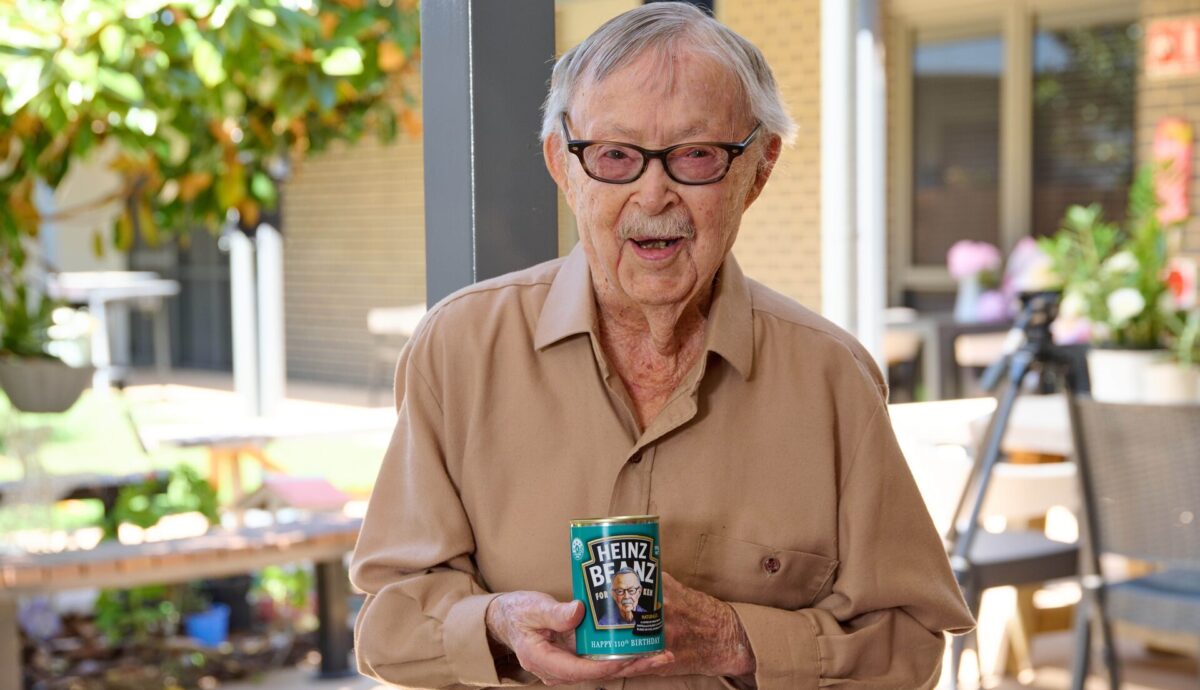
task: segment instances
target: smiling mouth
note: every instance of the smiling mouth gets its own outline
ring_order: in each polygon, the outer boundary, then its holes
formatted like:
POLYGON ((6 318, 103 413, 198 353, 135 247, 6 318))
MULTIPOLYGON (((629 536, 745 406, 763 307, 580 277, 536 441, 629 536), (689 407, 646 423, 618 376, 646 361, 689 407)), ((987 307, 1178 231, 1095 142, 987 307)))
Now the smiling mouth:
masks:
POLYGON ((664 249, 670 247, 679 242, 681 238, 659 238, 661 239, 633 240, 641 249, 664 249))

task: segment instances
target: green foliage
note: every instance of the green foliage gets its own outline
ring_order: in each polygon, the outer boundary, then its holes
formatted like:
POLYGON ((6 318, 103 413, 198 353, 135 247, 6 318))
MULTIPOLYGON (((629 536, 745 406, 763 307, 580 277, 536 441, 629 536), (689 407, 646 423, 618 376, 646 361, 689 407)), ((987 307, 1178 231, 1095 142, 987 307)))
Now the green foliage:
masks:
POLYGON ((174 634, 184 616, 204 611, 210 604, 194 583, 172 585, 150 585, 123 590, 111 589, 102 590, 96 602, 94 609, 97 628, 113 645, 127 641, 142 643, 153 636, 174 634))
POLYGON ((313 578, 311 572, 305 567, 295 567, 267 566, 260 572, 256 585, 256 589, 279 605, 284 605, 295 610, 304 610, 308 604, 310 593, 313 587, 313 578))
POLYGON ((44 348, 49 339, 47 333, 51 325, 52 312, 56 305, 53 301, 42 295, 34 297, 30 295, 27 287, 23 282, 9 286, 0 286, 0 355, 10 355, 21 357, 51 358, 44 348))
POLYGON ((1099 344, 1130 348, 1154 348, 1163 346, 1168 317, 1159 306, 1167 289, 1163 278, 1167 262, 1166 233, 1156 215, 1158 204, 1155 194, 1153 169, 1145 168, 1139 172, 1130 188, 1128 204, 1129 216, 1124 228, 1105 219, 1100 205, 1073 206, 1068 209, 1061 229, 1053 237, 1039 239, 1039 246, 1051 259, 1054 270, 1063 281, 1064 311, 1069 310, 1068 304, 1076 304, 1096 329, 1092 335, 1099 344), (1122 297, 1138 297, 1141 307, 1135 310, 1115 309, 1122 297))
MULTIPOLYGON (((354 141, 372 131, 387 141, 397 134, 397 102, 384 94, 389 81, 403 86, 419 52, 417 8, 412 0, 13 0, 0 3, 0 209, 0 266, 13 273, 25 264, 19 239, 35 235, 42 219, 32 197, 39 181, 56 189, 73 165, 109 141, 119 150, 111 164, 124 181, 117 193, 89 204, 88 208, 119 199, 124 210, 110 231, 117 248, 128 249, 137 233, 153 245, 160 231, 182 232, 203 224, 213 229, 235 210, 244 226, 256 226, 261 212, 278 204, 278 184, 291 159, 340 141, 354 141)), ((410 108, 416 100, 407 90, 400 94, 406 123, 412 131, 419 126, 410 108)), ((87 209, 76 208, 55 212, 58 219, 87 209)))
POLYGON ((158 483, 154 479, 149 479, 140 484, 121 488, 113 507, 103 518, 104 539, 116 539, 119 525, 129 523, 145 529, 154 526, 165 516, 187 512, 199 512, 207 518, 211 525, 219 522, 217 495, 211 484, 189 465, 179 465, 173 471, 165 492, 160 491, 158 483))
POLYGON ((273 604, 274 610, 278 616, 277 623, 293 629, 314 629, 317 622, 310 609, 311 598, 314 587, 314 577, 310 567, 302 565, 291 565, 287 566, 267 566, 257 575, 251 595, 257 600, 269 599, 273 604))

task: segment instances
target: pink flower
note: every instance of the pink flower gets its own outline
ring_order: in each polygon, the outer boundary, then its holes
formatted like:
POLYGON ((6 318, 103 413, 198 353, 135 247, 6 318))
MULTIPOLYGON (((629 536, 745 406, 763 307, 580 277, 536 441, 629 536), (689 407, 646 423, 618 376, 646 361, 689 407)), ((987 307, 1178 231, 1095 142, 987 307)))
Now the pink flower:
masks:
POLYGON ((1032 237, 1026 236, 1020 239, 1014 247, 1008 259, 1004 279, 1004 289, 1007 295, 1014 297, 1021 292, 1051 289, 1061 282, 1053 273, 1052 260, 1038 245, 1032 237))
POLYGON ((1092 334, 1092 323, 1085 317, 1074 318, 1060 317, 1051 323, 1051 331, 1054 342, 1059 345, 1068 345, 1085 344, 1091 341, 1092 334))
POLYGON ((1002 259, 1000 252, 995 246, 985 242, 977 242, 969 240, 960 240, 953 245, 948 252, 947 259, 948 268, 951 275, 955 280, 961 280, 988 271, 994 271, 1000 267, 1002 259))
POLYGON ((1194 260, 1181 257, 1172 257, 1167 263, 1164 279, 1175 310, 1187 310, 1196 307, 1198 302, 1197 287, 1197 265, 1194 260))
POLYGON ((976 314, 980 322, 992 322, 1001 321, 1008 317, 1008 300, 1002 292, 997 290, 987 290, 980 295, 976 306, 976 314))

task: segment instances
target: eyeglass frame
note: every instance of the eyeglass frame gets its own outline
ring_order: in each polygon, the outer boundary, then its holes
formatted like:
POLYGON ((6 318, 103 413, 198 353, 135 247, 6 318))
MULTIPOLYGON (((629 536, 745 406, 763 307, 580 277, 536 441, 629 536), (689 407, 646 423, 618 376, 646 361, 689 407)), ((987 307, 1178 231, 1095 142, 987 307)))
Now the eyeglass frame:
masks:
POLYGON ((736 158, 744 153, 753 142, 764 124, 758 120, 753 130, 741 142, 685 142, 661 149, 648 149, 631 143, 606 140, 580 140, 572 139, 567 126, 567 113, 560 114, 560 121, 566 141, 567 150, 578 158, 582 168, 589 177, 603 183, 614 184, 629 184, 635 182, 643 176, 651 160, 659 159, 668 178, 682 185, 699 186, 718 183, 726 177, 736 158), (678 179, 671 171, 667 157, 670 152, 687 146, 711 146, 723 149, 729 154, 729 159, 721 175, 713 179, 700 182, 690 182, 678 179), (586 148, 599 143, 624 147, 637 151, 642 157, 642 165, 637 174, 628 180, 616 181, 600 177, 592 173, 583 157, 586 148))

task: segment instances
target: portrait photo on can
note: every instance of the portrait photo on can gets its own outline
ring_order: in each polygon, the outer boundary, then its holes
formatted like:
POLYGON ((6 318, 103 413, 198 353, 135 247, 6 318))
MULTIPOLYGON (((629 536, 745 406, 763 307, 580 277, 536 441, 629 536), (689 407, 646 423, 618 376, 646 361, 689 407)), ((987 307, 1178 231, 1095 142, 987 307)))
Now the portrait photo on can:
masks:
POLYGON ((574 564, 575 597, 586 604, 586 614, 576 633, 577 649, 582 654, 605 658, 643 654, 662 647, 663 622, 660 553, 657 537, 657 520, 655 516, 633 516, 621 518, 592 519, 573 522, 571 551, 574 564))

